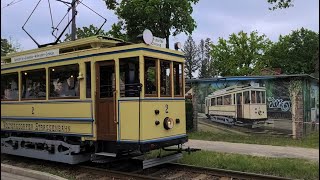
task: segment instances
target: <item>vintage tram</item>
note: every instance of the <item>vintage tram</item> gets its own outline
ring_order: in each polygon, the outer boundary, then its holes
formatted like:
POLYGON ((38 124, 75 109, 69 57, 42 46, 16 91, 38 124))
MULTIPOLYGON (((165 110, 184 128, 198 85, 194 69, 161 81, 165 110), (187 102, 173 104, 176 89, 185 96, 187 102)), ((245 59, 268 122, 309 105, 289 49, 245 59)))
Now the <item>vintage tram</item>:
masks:
MULTIPOLYGON (((176 145, 178 152, 182 150, 182 144, 187 141, 186 128, 184 89, 184 57, 181 51, 152 46, 145 43, 129 43, 118 39, 100 36, 96 36, 20 52, 13 53, 1 58, 2 62, 8 62, 1 66, 1 152, 10 154, 74 164, 86 161, 98 156, 114 157, 137 156, 143 155, 150 151, 176 145)), ((170 156, 171 160, 182 157, 180 152, 174 155, 170 156)))
POLYGON ((251 126, 256 124, 263 123, 267 120, 266 92, 265 87, 256 87, 249 85, 242 85, 244 86, 234 85, 236 86, 231 86, 224 89, 218 90, 214 92, 205 98, 205 114, 214 121, 230 125, 251 126))

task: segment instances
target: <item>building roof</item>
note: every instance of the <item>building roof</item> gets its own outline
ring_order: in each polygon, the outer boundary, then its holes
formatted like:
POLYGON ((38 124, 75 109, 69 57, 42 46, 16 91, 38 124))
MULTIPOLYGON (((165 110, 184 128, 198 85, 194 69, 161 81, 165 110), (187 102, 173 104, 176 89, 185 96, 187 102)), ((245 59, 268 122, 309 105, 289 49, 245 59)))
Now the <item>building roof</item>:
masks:
POLYGON ((296 77, 305 78, 309 78, 318 82, 319 82, 319 79, 307 74, 297 74, 287 75, 281 74, 283 75, 275 75, 257 76, 230 76, 222 77, 210 78, 192 79, 186 79, 186 83, 200 83, 198 82, 204 83, 208 82, 227 81, 235 81, 256 80, 265 80, 269 79, 286 78, 291 78, 296 77))

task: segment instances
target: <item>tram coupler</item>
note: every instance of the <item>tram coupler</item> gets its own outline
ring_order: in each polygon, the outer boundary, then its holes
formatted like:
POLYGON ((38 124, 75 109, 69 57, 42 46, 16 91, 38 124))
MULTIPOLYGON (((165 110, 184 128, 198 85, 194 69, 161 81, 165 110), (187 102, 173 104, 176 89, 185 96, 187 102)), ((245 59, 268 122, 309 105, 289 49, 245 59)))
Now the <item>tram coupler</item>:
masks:
POLYGON ((192 152, 200 151, 202 150, 197 148, 193 148, 187 147, 189 148, 183 148, 173 149, 169 149, 161 148, 165 151, 173 151, 180 152, 184 151, 188 153, 189 154, 192 152))

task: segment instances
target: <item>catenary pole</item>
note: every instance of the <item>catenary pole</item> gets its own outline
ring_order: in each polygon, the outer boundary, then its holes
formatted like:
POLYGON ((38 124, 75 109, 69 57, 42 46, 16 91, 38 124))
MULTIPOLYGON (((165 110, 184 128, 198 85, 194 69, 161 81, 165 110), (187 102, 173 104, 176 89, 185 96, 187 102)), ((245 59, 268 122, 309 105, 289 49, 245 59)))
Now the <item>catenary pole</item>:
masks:
POLYGON ((71 39, 73 42, 76 38, 76 2, 79 0, 72 0, 72 17, 74 17, 72 21, 71 30, 71 39))

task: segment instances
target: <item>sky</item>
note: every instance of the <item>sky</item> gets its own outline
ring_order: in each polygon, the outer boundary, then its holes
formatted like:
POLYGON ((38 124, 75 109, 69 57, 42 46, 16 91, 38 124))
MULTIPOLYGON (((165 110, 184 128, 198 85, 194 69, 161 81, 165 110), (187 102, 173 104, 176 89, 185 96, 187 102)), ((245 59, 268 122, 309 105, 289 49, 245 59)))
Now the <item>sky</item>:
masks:
MULTIPOLYGON (((319 32, 319 0, 294 0, 294 7, 272 11, 267 8, 271 6, 266 0, 200 0, 194 7, 192 15, 198 26, 191 35, 198 45, 200 39, 210 38, 215 44, 219 37, 228 38, 229 34, 236 33, 242 30, 246 32, 250 32, 256 30, 261 34, 265 34, 271 41, 277 41, 280 34, 284 35, 289 34, 292 30, 296 30, 302 27, 319 32)), ((36 44, 32 40, 21 28, 38 2, 38 0, 1 0, 1 38, 11 38, 14 43, 18 42, 21 46, 22 51, 37 48, 36 44), (10 6, 6 7, 11 1, 18 2, 10 6)), ((55 40, 51 34, 52 28, 50 13, 47 0, 42 0, 37 8, 25 26, 25 29, 41 44, 49 43, 55 40)), ((112 24, 118 21, 117 17, 113 11, 107 9, 103 0, 82 0, 86 5, 93 9, 107 19, 107 23, 102 27, 106 31, 110 30, 112 24)), ((104 20, 81 4, 77 8, 78 12, 77 21, 77 27, 88 26, 92 24, 99 27, 104 20)), ((67 11, 67 6, 54 0, 50 0, 51 4, 53 21, 56 26, 67 11)), ((170 37, 170 48, 173 49, 174 42, 180 42, 183 44, 187 38, 186 34, 182 33, 174 37, 170 37)), ((66 25, 66 20, 61 23, 66 25)), ((63 27, 61 26, 59 30, 61 31, 63 27)), ((70 32, 69 28, 66 32, 70 32)))

